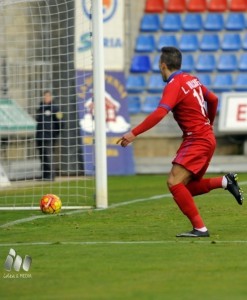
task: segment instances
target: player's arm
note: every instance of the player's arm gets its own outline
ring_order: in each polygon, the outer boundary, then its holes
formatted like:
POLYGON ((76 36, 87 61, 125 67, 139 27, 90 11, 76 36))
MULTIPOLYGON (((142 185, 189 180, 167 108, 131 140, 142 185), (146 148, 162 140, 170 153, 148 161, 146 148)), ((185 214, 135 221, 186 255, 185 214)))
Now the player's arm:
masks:
POLYGON ((147 131, 153 127, 157 124, 167 115, 168 111, 166 108, 159 106, 158 106, 156 110, 149 115, 146 119, 134 128, 129 132, 127 133, 116 142, 119 143, 120 143, 122 147, 126 147, 129 143, 133 142, 133 141, 136 137, 142 133, 147 131))
POLYGON ((147 131, 153 127, 161 121, 176 104, 177 99, 180 88, 179 83, 174 82, 167 84, 163 91, 162 97, 156 110, 149 115, 143 122, 138 125, 133 129, 118 140, 119 141, 116 142, 121 144, 121 146, 125 147, 130 143, 139 135, 142 133, 147 131))
POLYGON ((218 98, 214 93, 210 91, 204 86, 202 86, 202 89, 205 102, 206 100, 207 106, 208 117, 210 121, 210 124, 213 125, 217 111, 218 102, 218 98))

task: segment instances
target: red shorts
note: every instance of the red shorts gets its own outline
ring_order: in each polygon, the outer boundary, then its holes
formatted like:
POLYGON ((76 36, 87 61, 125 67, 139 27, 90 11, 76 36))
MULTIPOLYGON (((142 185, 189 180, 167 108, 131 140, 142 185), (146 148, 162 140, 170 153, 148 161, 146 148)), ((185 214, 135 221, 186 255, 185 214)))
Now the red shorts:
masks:
POLYGON ((188 170, 193 173, 194 176, 198 179, 202 177, 205 173, 208 167, 214 152, 216 146, 216 142, 214 134, 210 131, 205 133, 205 136, 201 137, 197 137, 193 136, 185 137, 182 143, 177 152, 176 156, 172 162, 178 164, 182 166, 188 170))

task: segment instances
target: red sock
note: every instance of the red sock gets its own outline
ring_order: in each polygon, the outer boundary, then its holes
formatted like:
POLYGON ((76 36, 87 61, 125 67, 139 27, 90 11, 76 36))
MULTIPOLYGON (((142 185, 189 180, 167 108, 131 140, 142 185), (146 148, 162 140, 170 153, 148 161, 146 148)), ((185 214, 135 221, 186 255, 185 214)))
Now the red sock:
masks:
POLYGON ((186 215, 192 224, 193 228, 201 228, 205 226, 203 221, 195 204, 191 194, 184 184, 180 183, 170 187, 170 190, 177 204, 184 215, 186 215))
POLYGON ((200 195, 208 192, 214 189, 221 188, 222 188, 222 177, 217 177, 215 178, 209 178, 197 180, 193 180, 189 182, 186 186, 186 187, 190 192, 192 196, 200 195))

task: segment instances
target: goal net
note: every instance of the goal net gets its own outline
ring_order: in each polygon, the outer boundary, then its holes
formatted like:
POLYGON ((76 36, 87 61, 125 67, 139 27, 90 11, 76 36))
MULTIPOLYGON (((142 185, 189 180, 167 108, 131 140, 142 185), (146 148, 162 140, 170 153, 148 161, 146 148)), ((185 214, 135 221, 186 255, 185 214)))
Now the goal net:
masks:
MULTIPOLYGON (((74 62, 74 42, 76 13, 74 0, 0 0, 0 114, 0 209, 14 208, 19 209, 36 209, 39 205, 39 201, 42 195, 50 193, 58 195, 62 200, 63 208, 72 208, 90 206, 94 206, 95 182, 95 177, 93 173, 88 176, 84 166, 83 157, 84 152, 89 150, 83 146, 77 102, 76 77, 74 62)), ((81 21, 85 32, 89 32, 89 39, 92 29, 92 21, 88 17, 81 21)), ((92 52, 86 54, 83 63, 86 69, 92 69, 92 52)), ((92 1, 84 1, 89 9, 92 1)), ((87 90, 83 95, 88 99, 87 90)), ((81 75, 86 77, 86 72, 81 75)), ((80 78, 82 84, 84 79, 80 78)), ((92 167, 94 162, 92 158, 92 167)))

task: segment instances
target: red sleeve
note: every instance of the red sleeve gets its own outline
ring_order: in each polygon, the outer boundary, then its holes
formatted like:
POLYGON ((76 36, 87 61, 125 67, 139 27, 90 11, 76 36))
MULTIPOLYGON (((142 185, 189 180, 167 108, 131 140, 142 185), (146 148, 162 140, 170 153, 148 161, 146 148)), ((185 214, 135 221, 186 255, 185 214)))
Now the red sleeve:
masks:
POLYGON ((208 117, 210 121, 210 124, 213 125, 214 121, 217 111, 218 102, 218 98, 213 92, 209 91, 206 87, 202 86, 202 89, 205 102, 206 100, 207 106, 208 117))
POLYGON ((143 122, 138 125, 133 129, 132 128, 132 133, 136 136, 137 136, 146 131, 150 129, 160 122, 167 114, 168 112, 168 110, 162 107, 158 107, 155 111, 150 114, 143 122))
POLYGON ((159 107, 162 107, 168 110, 168 111, 172 110, 177 103, 180 89, 179 82, 177 81, 171 80, 166 86, 163 91, 162 97, 160 103, 159 102, 159 107))

